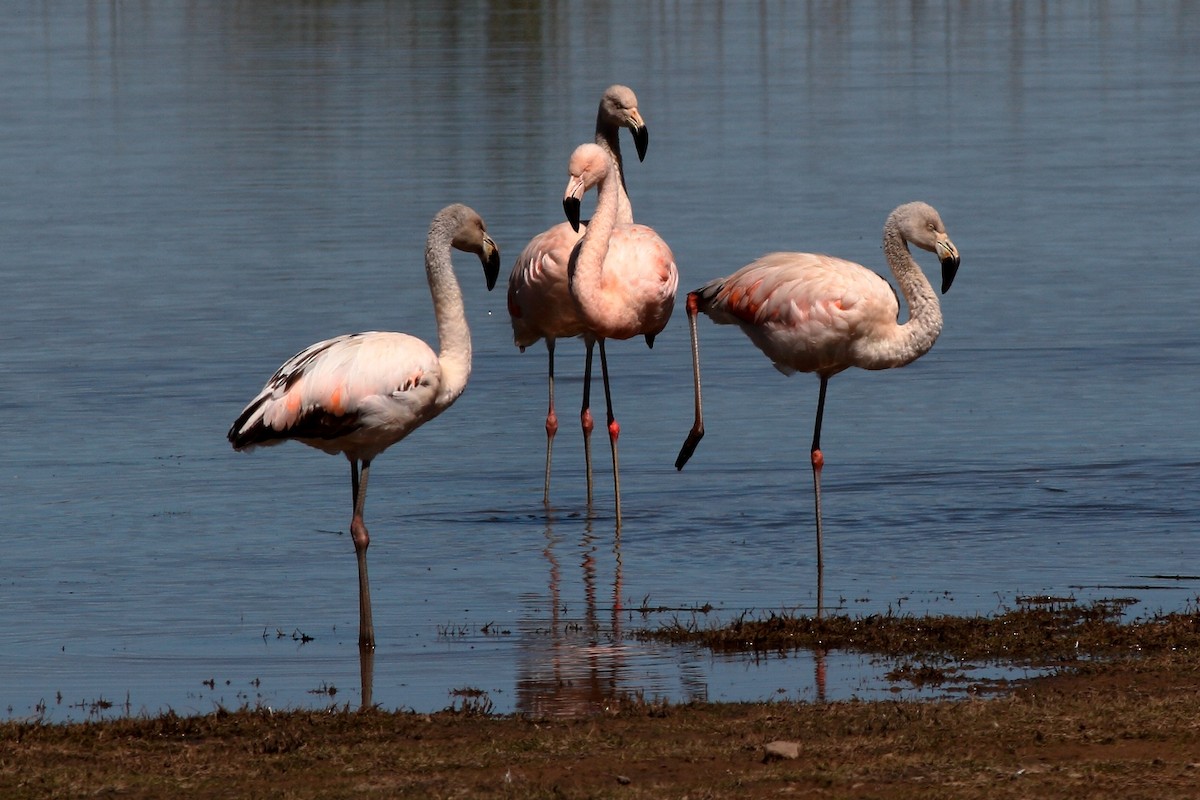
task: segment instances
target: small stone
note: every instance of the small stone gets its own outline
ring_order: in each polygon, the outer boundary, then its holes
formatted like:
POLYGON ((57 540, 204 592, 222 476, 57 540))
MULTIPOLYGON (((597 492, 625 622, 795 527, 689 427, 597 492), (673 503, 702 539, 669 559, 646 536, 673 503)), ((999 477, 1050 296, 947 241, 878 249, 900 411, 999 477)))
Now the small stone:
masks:
POLYGON ((616 778, 617 782, 621 785, 629 785, 632 781, 628 776, 622 775, 617 775, 616 778))
POLYGON ((800 743, 780 740, 775 740, 764 745, 764 762, 786 759, 790 760, 799 758, 800 752, 800 743))

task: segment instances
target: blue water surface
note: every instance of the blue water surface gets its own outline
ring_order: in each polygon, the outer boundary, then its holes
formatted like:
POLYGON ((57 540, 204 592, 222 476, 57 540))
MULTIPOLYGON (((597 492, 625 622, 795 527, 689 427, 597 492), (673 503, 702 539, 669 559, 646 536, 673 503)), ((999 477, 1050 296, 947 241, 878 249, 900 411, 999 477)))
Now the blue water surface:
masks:
POLYGON ((841 373, 831 381, 824 425, 825 606, 848 613, 989 614, 1032 596, 1138 599, 1130 614, 1192 609, 1199 588, 1199 248, 1200 10, 1192 4, 725 3, 610 2, 581 7, 479 1, 448 3, 25 3, 0 31, 1 277, 0 712, 11 718, 78 719, 121 713, 206 713, 219 706, 441 708, 470 701, 532 714, 596 711, 624 693, 677 701, 871 697, 889 690, 872 658, 842 653, 751 659, 638 641, 630 632, 676 621, 707 626, 745 614, 816 610, 815 550, 809 454, 817 379, 781 376, 736 329, 700 322, 708 435, 683 473, 672 466, 692 416, 690 351, 682 303, 652 351, 636 340, 609 347, 621 451, 624 525, 615 531, 606 439, 597 436, 597 501, 588 513, 577 419, 584 351, 577 341, 558 345, 559 420, 551 509, 543 508, 545 349, 513 347, 502 285, 489 295, 470 256, 457 259, 475 344, 474 376, 454 408, 375 461, 367 507, 377 647, 372 665, 360 663, 347 463, 296 444, 237 455, 223 438, 230 423, 281 361, 311 342, 344 332, 388 328, 436 338, 421 258, 430 217, 447 202, 467 202, 484 216, 509 268, 529 237, 560 220, 567 155, 590 136, 600 91, 618 81, 634 87, 651 135, 646 162, 625 165, 636 216, 672 245, 685 291, 776 249, 829 252, 887 272, 879 244, 884 217, 897 204, 919 198, 938 207, 963 258, 936 348, 904 370, 841 373))

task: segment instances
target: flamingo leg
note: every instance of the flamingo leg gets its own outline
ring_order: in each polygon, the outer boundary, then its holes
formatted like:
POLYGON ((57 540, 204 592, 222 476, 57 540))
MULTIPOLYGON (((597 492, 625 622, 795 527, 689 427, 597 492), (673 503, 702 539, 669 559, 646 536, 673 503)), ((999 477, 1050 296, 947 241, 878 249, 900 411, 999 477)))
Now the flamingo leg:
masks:
POLYGON ((612 454, 614 485, 616 525, 618 532, 622 523, 618 459, 617 444, 621 428, 615 418, 612 406, 609 377, 604 340, 600 339, 599 344, 603 383, 604 384, 607 415, 607 424, 612 454))
POLYGON ((547 439, 543 505, 549 505, 549 494, 551 474, 552 452, 553 440, 558 428, 558 422, 555 411, 554 396, 554 365, 555 339, 547 337, 546 342, 548 354, 548 410, 545 424, 547 439))
POLYGON ((820 437, 828 380, 827 375, 821 375, 819 397, 816 415, 811 452, 815 503, 817 567, 818 588, 817 593, 817 616, 821 616, 822 608, 823 572, 823 531, 820 486, 820 476, 824 463, 824 459, 820 447, 820 437))
POLYGON ((350 458, 354 509, 351 525, 351 534, 355 549, 358 567, 360 620, 359 645, 361 649, 373 649, 375 646, 366 556, 370 538, 363 519, 363 512, 370 464, 369 460, 362 460, 360 479, 358 459, 350 458))
POLYGON ((591 434, 594 428, 594 421, 590 409, 590 395, 594 341, 589 336, 586 345, 586 354, 581 415, 581 426, 583 434, 586 469, 587 497, 587 503, 590 508, 593 498, 593 474, 590 443, 591 434))

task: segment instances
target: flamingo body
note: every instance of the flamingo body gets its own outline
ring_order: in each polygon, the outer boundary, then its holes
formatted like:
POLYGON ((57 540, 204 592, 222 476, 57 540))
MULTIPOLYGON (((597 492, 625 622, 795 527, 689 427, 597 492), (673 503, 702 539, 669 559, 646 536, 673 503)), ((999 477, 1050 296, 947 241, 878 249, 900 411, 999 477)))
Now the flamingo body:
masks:
POLYGON ((402 333, 372 331, 341 336, 311 345, 284 363, 234 424, 233 446, 240 450, 294 439, 330 454, 342 453, 360 460, 370 460, 449 407, 465 388, 456 386, 446 392, 437 354, 421 339, 402 333))
MULTIPOLYGON (((826 255, 784 252, 768 254, 727 277, 697 289, 700 309, 718 324, 736 324, 782 373, 813 372, 831 376, 853 365, 870 370, 899 366, 900 357, 891 358, 880 345, 899 317, 899 302, 889 283, 874 272, 858 264, 826 255)), ((910 361, 918 356, 911 353, 904 356, 910 361)))
POLYGON ((569 297, 567 267, 570 254, 584 231, 575 231, 568 223, 562 222, 534 237, 520 254, 509 279, 507 303, 513 330, 514 343, 522 350, 542 339, 572 338, 583 335, 587 330, 569 297))
POLYGON ((672 313, 678 288, 678 272, 671 249, 653 229, 644 224, 617 224, 610 233, 601 274, 596 282, 575 281, 571 296, 572 302, 590 331, 600 338, 624 340, 642 335, 652 347, 654 339, 666 326, 672 313))

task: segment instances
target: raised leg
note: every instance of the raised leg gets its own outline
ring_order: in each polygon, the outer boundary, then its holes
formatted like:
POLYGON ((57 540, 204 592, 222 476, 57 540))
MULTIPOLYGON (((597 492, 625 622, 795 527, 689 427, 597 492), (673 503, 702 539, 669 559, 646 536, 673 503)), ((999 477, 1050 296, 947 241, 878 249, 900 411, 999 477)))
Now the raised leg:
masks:
POLYGON ((612 455, 615 503, 616 528, 619 532, 622 522, 618 458, 617 444, 620 432, 620 428, 615 418, 612 406, 609 377, 604 340, 600 339, 599 344, 603 383, 605 391, 608 430, 612 455))
POLYGON ((828 379, 826 375, 821 375, 819 397, 811 449, 811 459, 813 474, 815 505, 818 585, 817 612, 818 617, 822 614, 823 568, 823 531, 820 486, 820 477, 824 462, 823 454, 820 449, 820 436, 828 379))
POLYGON ((546 342, 548 354, 548 409, 545 426, 547 436, 544 493, 544 505, 549 505, 549 494, 551 474, 552 452, 553 440, 558 428, 558 423, 555 411, 554 396, 554 365, 555 339, 547 337, 546 342))
POLYGON ((594 341, 589 337, 586 342, 586 354, 581 415, 581 426, 583 434, 586 469, 587 497, 587 503, 590 508, 593 501, 593 474, 590 444, 590 437, 595 424, 590 409, 590 394, 594 341))
POLYGON ((360 479, 358 460, 351 458, 352 487, 354 498, 354 510, 351 525, 351 534, 355 549, 358 567, 360 620, 359 647, 372 650, 375 646, 366 555, 369 544, 369 535, 363 519, 363 514, 370 464, 370 460, 363 460, 360 479))
POLYGON ((683 444, 675 462, 676 469, 681 470, 690 458, 704 435, 704 428, 702 411, 700 369, 698 351, 697 317, 698 309, 698 296, 694 291, 687 295, 687 311, 689 323, 693 362, 694 394, 695 398, 694 409, 694 424, 683 444))

